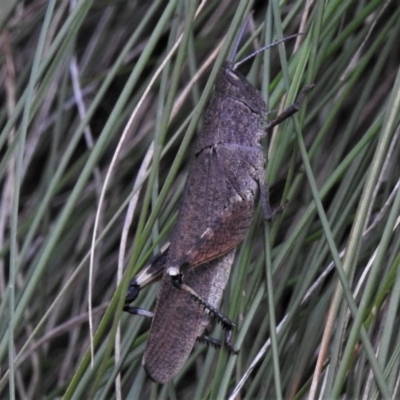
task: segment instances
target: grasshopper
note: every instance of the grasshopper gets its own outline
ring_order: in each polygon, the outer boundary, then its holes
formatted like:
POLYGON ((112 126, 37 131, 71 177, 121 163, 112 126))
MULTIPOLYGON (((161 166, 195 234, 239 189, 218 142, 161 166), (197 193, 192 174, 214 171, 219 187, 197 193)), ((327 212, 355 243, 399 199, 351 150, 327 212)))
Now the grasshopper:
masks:
MULTIPOLYGON (((242 75, 236 70, 237 66, 265 49, 260 50, 235 64, 236 47, 231 58, 223 64, 215 84, 215 89, 205 114, 204 122, 195 147, 195 156, 190 168, 176 224, 173 230, 168 248, 164 248, 160 254, 131 281, 124 310, 131 313, 152 317, 152 324, 142 363, 151 379, 159 383, 168 382, 179 372, 189 356, 196 340, 203 340, 219 348, 220 342, 203 334, 213 316, 225 330, 225 344, 229 351, 236 354, 238 350, 231 344, 231 334, 235 324, 218 310, 229 276, 236 248, 248 232, 258 201, 260 201, 265 221, 273 219, 274 212, 271 208, 264 180, 265 156, 259 141, 277 125, 297 111, 304 97, 313 86, 305 87, 294 104, 270 122, 266 122, 267 108, 261 93, 242 75), (157 277, 162 279, 154 314, 130 306, 140 288, 157 277)), ((267 47, 277 45, 282 40, 267 47)))

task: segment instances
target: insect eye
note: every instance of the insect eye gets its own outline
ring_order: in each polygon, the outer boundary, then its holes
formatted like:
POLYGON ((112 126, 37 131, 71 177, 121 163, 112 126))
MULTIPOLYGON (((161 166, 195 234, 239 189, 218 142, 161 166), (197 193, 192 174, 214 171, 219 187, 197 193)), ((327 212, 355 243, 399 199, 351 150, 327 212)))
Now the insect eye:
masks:
POLYGON ((240 80, 240 78, 236 73, 236 72, 232 70, 228 70, 227 73, 227 77, 230 82, 234 84, 240 80))

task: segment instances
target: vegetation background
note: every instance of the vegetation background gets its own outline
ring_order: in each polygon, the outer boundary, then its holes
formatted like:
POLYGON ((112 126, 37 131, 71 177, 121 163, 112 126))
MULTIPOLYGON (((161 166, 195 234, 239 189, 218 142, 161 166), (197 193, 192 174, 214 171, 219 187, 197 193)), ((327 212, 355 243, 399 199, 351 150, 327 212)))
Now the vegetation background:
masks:
MULTIPOLYGON (((13 399, 94 398, 158 399, 287 398, 400 398, 400 336, 398 307, 400 294, 399 186, 400 28, 399 2, 379 0, 271 1, 207 0, 135 1, 45 0, 20 1, 6 0, 1 3, 0 109, 0 294, 0 397, 13 399), (265 225, 258 211, 246 240, 239 246, 221 310, 238 324, 233 337, 240 350, 238 357, 197 344, 187 364, 172 383, 162 386, 149 382, 140 364, 150 322, 121 312, 129 280, 167 240, 176 214, 196 136, 217 72, 249 11, 254 11, 237 59, 277 39, 300 31, 305 35, 259 55, 239 68, 263 93, 272 115, 292 102, 301 88, 314 81, 315 87, 296 116, 280 125, 265 145, 269 160, 265 178, 286 208, 272 224, 265 225), (96 231, 98 239, 89 286, 89 257, 100 197, 103 201, 96 231), (88 293, 92 297, 95 353, 91 367, 88 293), (122 283, 118 286, 118 265, 128 266, 122 283), (127 237, 127 248, 120 250, 121 237, 127 237), (116 149, 125 130, 126 136, 117 154, 116 149)), ((151 310, 156 302, 157 284, 142 291, 135 305, 151 310)), ((220 337, 220 327, 216 327, 212 335, 220 337)))

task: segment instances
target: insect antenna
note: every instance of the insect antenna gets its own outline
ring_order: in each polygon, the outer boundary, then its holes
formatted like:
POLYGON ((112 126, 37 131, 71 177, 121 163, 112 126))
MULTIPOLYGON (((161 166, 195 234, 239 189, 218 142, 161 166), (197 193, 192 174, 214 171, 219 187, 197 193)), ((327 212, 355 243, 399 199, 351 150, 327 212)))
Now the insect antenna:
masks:
MULTIPOLYGON (((245 62, 251 58, 255 57, 257 54, 275 46, 286 41, 297 37, 301 35, 303 35, 303 33, 299 33, 297 34, 291 35, 282 39, 265 46, 257 50, 236 63, 234 65, 233 69, 237 69, 237 67, 245 62)), ((237 50, 238 42, 235 47, 236 51, 237 50)), ((241 34, 243 34, 242 31, 241 34)))
POLYGON ((230 59, 230 63, 231 61, 233 63, 235 58, 237 54, 238 47, 240 43, 246 29, 252 16, 253 12, 251 12, 248 17, 247 17, 245 22, 242 26, 238 36, 235 42, 234 48, 231 55, 230 59))

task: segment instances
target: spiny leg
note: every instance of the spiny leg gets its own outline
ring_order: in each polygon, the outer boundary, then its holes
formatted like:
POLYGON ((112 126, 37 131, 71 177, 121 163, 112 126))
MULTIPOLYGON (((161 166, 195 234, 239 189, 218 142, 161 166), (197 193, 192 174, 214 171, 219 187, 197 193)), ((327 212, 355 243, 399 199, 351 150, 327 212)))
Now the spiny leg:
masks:
POLYGON ((236 325, 228 318, 222 314, 219 310, 196 293, 191 287, 187 285, 182 282, 182 273, 177 275, 170 275, 173 285, 178 289, 183 291, 187 293, 195 300, 201 304, 208 312, 212 317, 216 318, 218 322, 220 322, 223 328, 227 330, 232 330, 236 325))
POLYGON ((221 341, 210 336, 203 334, 201 336, 197 337, 197 341, 204 344, 208 345, 216 349, 217 349, 221 348, 222 344, 221 341))

